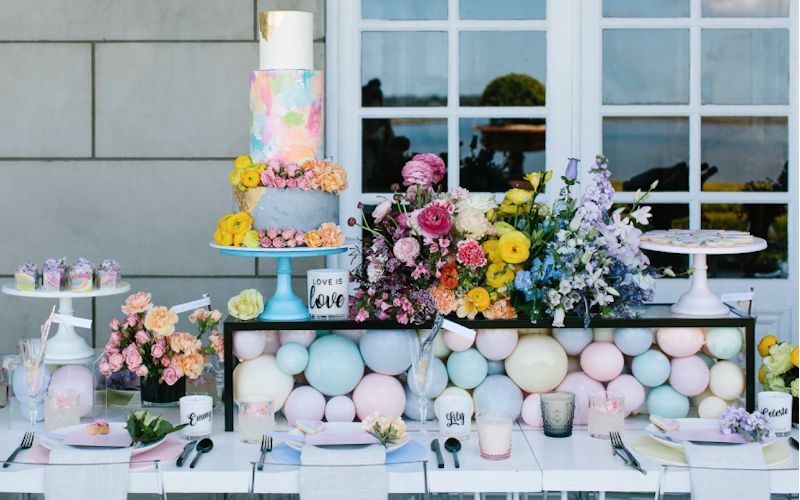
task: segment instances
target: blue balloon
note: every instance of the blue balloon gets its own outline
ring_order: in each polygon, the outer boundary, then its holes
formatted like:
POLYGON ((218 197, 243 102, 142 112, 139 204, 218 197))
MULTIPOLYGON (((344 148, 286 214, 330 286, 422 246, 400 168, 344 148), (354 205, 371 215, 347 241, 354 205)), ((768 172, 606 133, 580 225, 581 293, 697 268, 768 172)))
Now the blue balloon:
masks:
POLYGON ((639 355, 634 358, 632 364, 632 375, 644 385, 650 387, 655 387, 660 385, 667 381, 670 371, 670 363, 667 357, 659 351, 651 349, 639 355))
POLYGON ((375 372, 392 376, 398 375, 406 371, 411 364, 412 348, 412 343, 418 339, 414 330, 369 330, 359 339, 359 345, 365 364, 375 372))
POLYGON ((624 355, 635 356, 642 354, 650 348, 654 340, 654 333, 652 329, 646 328, 618 328, 613 333, 613 339, 614 343, 624 355))
POLYGON ((523 402, 523 394, 519 387, 508 377, 504 375, 489 375, 480 385, 476 387, 473 393, 477 414, 486 413, 493 415, 501 414, 509 417, 515 419, 519 416, 523 402))
MULTIPOLYGON (((431 379, 425 392, 426 396, 433 399, 443 392, 447 385, 448 381, 448 375, 447 370, 443 362, 439 359, 434 357, 432 361, 431 376, 430 374, 431 379)), ((409 388, 416 394, 420 391, 412 374, 413 367, 408 370, 406 375, 409 388)))
POLYGON ((504 360, 487 360, 488 366, 488 375, 505 375, 505 365, 504 360))
POLYGON ((280 370, 284 373, 290 375, 296 375, 303 371, 306 367, 309 357, 308 351, 304 345, 297 343, 292 342, 282 345, 278 350, 276 356, 276 362, 280 370))
POLYGON ((356 344, 351 339, 334 334, 330 334, 319 338, 311 344, 308 350, 309 359, 304 373, 309 384, 326 396, 344 395, 355 389, 364 374, 364 364, 356 344))
MULTIPOLYGON (((419 405, 419 398, 408 385, 405 386, 406 402, 404 411, 404 415, 411 420, 420 420, 419 405)), ((428 410, 427 415, 427 421, 435 420, 434 407, 434 401, 431 399, 427 399, 427 406, 428 410)))
POLYGON ((459 352, 453 352, 449 357, 447 363, 447 369, 450 379, 454 385, 464 389, 471 389, 477 387, 486 377, 488 373, 488 364, 486 359, 474 348, 470 348, 465 351, 459 352))
POLYGON ((655 415, 666 418, 683 418, 687 416, 689 411, 689 398, 679 393, 668 384, 664 384, 650 390, 647 396, 646 401, 648 411, 651 415, 655 415))
POLYGON ((743 345, 743 337, 740 329, 733 327, 717 327, 708 329, 706 336, 706 346, 710 354, 717 358, 726 360, 734 358, 741 353, 743 345))

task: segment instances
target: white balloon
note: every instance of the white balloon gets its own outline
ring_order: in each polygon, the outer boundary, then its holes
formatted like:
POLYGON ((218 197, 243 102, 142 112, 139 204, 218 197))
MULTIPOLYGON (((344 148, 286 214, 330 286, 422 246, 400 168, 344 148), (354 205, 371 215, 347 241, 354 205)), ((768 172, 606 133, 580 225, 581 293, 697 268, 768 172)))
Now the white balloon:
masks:
POLYGON ((278 367, 274 356, 265 354, 253 359, 245 361, 236 366, 233 373, 234 400, 241 401, 258 398, 273 401, 273 408, 276 412, 281 409, 293 387, 294 383, 293 377, 282 372, 278 367))
POLYGON ((267 343, 267 339, 263 332, 259 331, 235 331, 233 334, 233 353, 235 357, 241 361, 253 359, 262 354, 267 343))
POLYGON ((553 329, 553 336, 561 345, 569 356, 578 356, 583 350, 583 349, 591 343, 593 339, 591 330, 580 328, 562 328, 558 329, 553 329))

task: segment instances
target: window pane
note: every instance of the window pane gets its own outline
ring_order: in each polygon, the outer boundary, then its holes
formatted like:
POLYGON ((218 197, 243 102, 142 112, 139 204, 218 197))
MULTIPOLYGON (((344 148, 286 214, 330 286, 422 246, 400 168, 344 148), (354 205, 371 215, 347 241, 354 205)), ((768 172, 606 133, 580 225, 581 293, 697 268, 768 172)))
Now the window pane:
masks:
POLYGON ((460 0, 460 15, 461 19, 546 19, 546 0, 496 0, 492 1, 482 0, 460 0))
POLYGON ((603 122, 603 152, 611 160, 612 184, 619 191, 635 191, 639 189, 646 191, 654 180, 660 180, 656 190, 661 191, 689 191, 689 123, 687 117, 604 117, 603 122))
POLYGON ((689 99, 689 31, 684 29, 609 29, 603 31, 603 104, 687 104, 689 99))
POLYGON ((748 254, 724 256, 708 256, 709 275, 716 277, 732 278, 741 277, 768 278, 786 278, 788 269, 787 252, 787 205, 781 204, 705 204, 701 206, 703 228, 743 230, 767 240, 768 248, 764 251, 748 254))
POLYGON ((521 180, 525 173, 545 169, 545 119, 530 119, 466 118, 459 121, 460 157, 460 185, 472 191, 481 192, 502 192, 508 189, 512 180, 521 180))
POLYGON ((362 107, 380 106, 445 106, 447 102, 447 34, 443 32, 363 32, 362 37, 362 107))
POLYGON ((448 13, 448 0, 443 0, 361 0, 361 15, 363 19, 406 20, 438 20, 447 19, 448 13))
MULTIPOLYGON (((647 202, 643 204, 651 207, 651 214, 650 223, 646 226, 636 226, 643 231, 649 231, 659 229, 689 229, 689 206, 685 204, 655 204, 647 202)), ((643 251, 649 257, 651 265, 657 268, 671 267, 674 272, 678 274, 685 273, 689 267, 689 259, 687 255, 664 253, 665 252, 643 251)), ((628 213, 630 213, 631 204, 615 204, 612 209, 622 206, 626 207, 628 213)))
POLYGON ((416 153, 436 153, 446 159, 447 143, 447 124, 445 119, 413 118, 399 118, 395 119, 362 119, 362 182, 363 192, 389 192, 391 183, 403 182, 400 174, 403 164, 416 153))
POLYGON ((645 18, 668 17, 688 17, 690 13, 689 6, 689 0, 651 0, 647 1, 637 0, 603 0, 603 17, 640 17, 645 18))
POLYGON ((701 161, 707 169, 707 179, 703 185, 703 191, 779 191, 786 192, 788 188, 788 136, 787 119, 782 117, 706 117, 702 119, 701 136, 701 161))
POLYGON ((789 72, 789 46, 788 29, 703 29, 702 34, 702 104, 788 104, 789 72))
POLYGON ((789 13, 789 0, 702 0, 702 15, 705 17, 788 17, 789 13))
POLYGON ((544 32, 482 32, 460 32, 460 103, 464 106, 543 106, 545 102, 546 64, 546 36, 544 32))

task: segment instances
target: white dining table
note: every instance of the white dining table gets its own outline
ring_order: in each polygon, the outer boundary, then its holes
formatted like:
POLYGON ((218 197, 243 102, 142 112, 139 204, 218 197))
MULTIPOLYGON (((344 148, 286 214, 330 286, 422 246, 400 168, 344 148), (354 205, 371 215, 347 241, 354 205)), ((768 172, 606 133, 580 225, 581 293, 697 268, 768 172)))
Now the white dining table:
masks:
MULTIPOLYGON (((463 441, 459 457, 461 467, 456 469, 451 455, 443 449, 445 468, 438 469, 435 455, 430 449, 430 441, 438 436, 436 421, 429 423, 424 437, 419 423, 411 421, 409 427, 410 438, 419 440, 427 449, 427 478, 430 492, 473 494, 478 499, 481 493, 508 493, 509 498, 517 498, 523 493, 583 491, 606 492, 656 492, 663 469, 660 464, 642 455, 636 454, 648 474, 644 475, 625 466, 612 455, 609 441, 590 437, 585 428, 576 427, 571 438, 547 438, 541 430, 518 423, 513 431, 511 458, 502 462, 480 459, 477 435, 474 429, 469 439, 463 441)), ((237 432, 223 432, 222 411, 214 411, 213 450, 201 459, 196 468, 176 467, 174 461, 159 464, 166 493, 248 493, 253 477, 251 464, 259 459, 259 445, 242 443, 237 432)), ((263 472, 256 472, 253 484, 256 493, 296 493, 298 489, 298 467, 268 463, 263 472)), ((42 493, 44 478, 43 467, 20 464, 0 470, 0 492, 42 493)), ((16 408, 0 408, 0 459, 4 459, 19 443, 29 424, 16 413, 16 408)), ((422 465, 402 465, 389 467, 389 492, 408 493, 422 491, 422 465)), ((775 468, 771 475, 771 488, 774 493, 798 494, 798 452, 792 448, 792 460, 775 468)), ((132 493, 151 493, 156 491, 158 477, 152 469, 131 470, 128 489, 132 493)), ((671 467, 661 487, 663 491, 677 493, 690 491, 688 471, 671 467)), ((640 417, 626 420, 625 440, 629 443, 634 436, 642 433, 647 420, 640 417)), ((111 421, 122 421, 129 410, 99 408, 94 413, 111 421)), ((177 408, 150 410, 178 422, 177 408)), ((25 451, 17 459, 25 462, 25 451)))

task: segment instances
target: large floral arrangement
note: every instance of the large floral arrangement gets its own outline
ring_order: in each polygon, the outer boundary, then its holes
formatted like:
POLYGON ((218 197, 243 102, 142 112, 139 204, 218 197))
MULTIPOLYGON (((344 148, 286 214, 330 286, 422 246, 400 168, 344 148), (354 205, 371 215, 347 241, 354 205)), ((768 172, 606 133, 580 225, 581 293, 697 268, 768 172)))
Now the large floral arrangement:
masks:
POLYGON ((767 335, 761 339, 758 345, 758 352, 763 357, 758 378, 765 390, 789 393, 794 397, 798 398, 798 366, 800 366, 798 346, 792 344, 788 342, 779 342, 774 335, 767 335))
POLYGON ((174 331, 179 318, 175 312, 163 306, 153 306, 150 293, 138 292, 127 298, 121 309, 125 316, 122 321, 116 318, 112 320, 109 326, 111 333, 99 366, 100 373, 108 377, 124 368, 143 379, 155 378, 158 383, 173 385, 185 376, 194 380, 200 375, 209 353, 216 352, 221 355, 222 343, 221 335, 213 328, 219 323, 221 316, 219 311, 196 310, 189 318, 198 325, 199 338, 189 333, 174 331), (207 331, 211 331, 210 344, 204 348, 200 337, 207 331))
POLYGON ((243 191, 249 188, 264 187, 283 189, 288 188, 297 188, 303 190, 320 190, 334 194, 338 194, 347 188, 347 176, 342 166, 326 159, 322 160, 310 160, 300 164, 292 163, 283 163, 276 160, 254 164, 249 156, 238 156, 234 162, 234 167, 229 176, 229 182, 237 189, 243 191))

